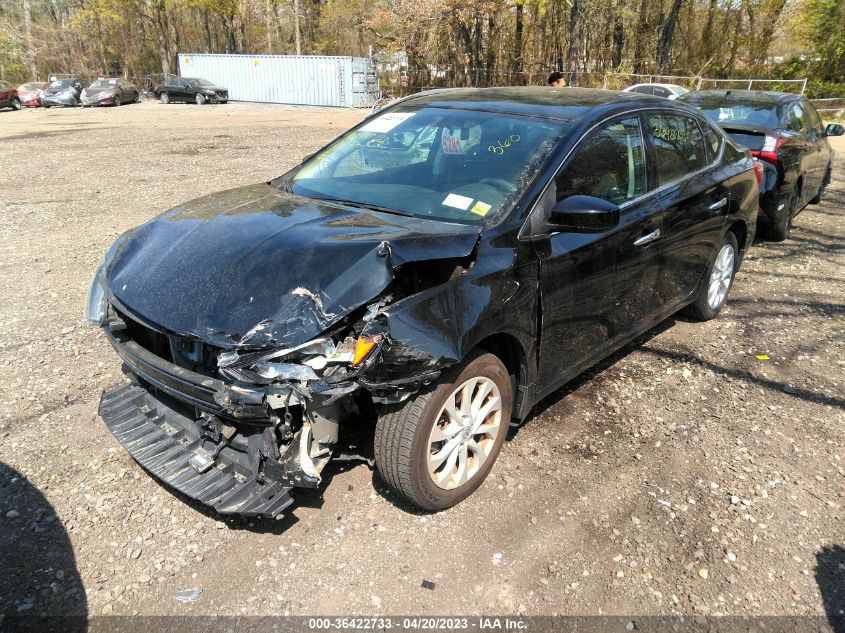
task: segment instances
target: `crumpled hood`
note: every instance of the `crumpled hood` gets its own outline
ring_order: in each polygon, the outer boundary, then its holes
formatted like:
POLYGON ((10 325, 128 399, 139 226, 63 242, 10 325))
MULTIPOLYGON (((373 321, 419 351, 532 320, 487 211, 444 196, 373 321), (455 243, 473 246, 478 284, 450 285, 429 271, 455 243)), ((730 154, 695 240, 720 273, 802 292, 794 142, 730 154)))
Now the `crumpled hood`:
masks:
POLYGON ((106 272, 108 292, 117 305, 148 324, 168 332, 200 340, 225 348, 291 347, 312 339, 355 309, 370 301, 389 285, 396 268, 407 262, 465 257, 473 251, 481 228, 327 205, 290 195, 262 183, 207 196, 181 205, 144 224, 127 235, 115 250, 106 272))

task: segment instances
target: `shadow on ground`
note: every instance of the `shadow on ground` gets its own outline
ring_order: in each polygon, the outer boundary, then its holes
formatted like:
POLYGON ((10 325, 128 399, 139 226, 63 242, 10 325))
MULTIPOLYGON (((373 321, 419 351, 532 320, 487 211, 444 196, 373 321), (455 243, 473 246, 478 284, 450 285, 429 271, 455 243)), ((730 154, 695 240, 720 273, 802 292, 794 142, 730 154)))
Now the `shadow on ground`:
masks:
POLYGON ((845 549, 840 544, 823 548, 816 554, 817 563, 816 572, 816 580, 832 630, 836 633, 845 633, 845 549))
POLYGON ((0 631, 41 631, 60 630, 72 633, 86 630, 88 610, 87 599, 77 567, 72 545, 61 521, 44 495, 21 473, 6 464, 0 463, 0 631))

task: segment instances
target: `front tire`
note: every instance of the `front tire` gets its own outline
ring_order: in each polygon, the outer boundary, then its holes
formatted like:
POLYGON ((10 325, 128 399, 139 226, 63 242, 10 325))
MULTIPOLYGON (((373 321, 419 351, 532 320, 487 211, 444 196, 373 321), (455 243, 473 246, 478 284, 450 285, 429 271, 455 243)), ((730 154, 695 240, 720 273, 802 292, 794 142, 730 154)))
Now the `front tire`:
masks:
POLYGON ((13 110, 17 111, 21 110, 21 103, 19 99, 20 98, 14 97, 11 102, 11 106, 13 110))
POLYGON ((204 105, 207 103, 205 98, 202 94, 198 93, 195 96, 195 100, 197 105, 204 105))
POLYGON ((728 231, 723 237, 716 250, 716 255, 700 285, 696 293, 693 303, 689 305, 686 311, 689 316, 698 321, 706 321, 716 317, 726 302, 733 282, 738 263, 738 245, 736 237, 733 232, 728 231))
POLYGON ((424 510, 439 511, 456 505, 479 487, 491 470, 505 440, 512 410, 511 378, 498 357, 479 351, 462 364, 445 373, 437 385, 422 391, 404 403, 384 407, 377 422, 374 445, 376 465, 383 479, 400 497, 424 510))
POLYGON ((121 100, 119 96, 115 95, 115 96, 113 99, 113 103, 115 107, 119 107, 121 104, 121 100))

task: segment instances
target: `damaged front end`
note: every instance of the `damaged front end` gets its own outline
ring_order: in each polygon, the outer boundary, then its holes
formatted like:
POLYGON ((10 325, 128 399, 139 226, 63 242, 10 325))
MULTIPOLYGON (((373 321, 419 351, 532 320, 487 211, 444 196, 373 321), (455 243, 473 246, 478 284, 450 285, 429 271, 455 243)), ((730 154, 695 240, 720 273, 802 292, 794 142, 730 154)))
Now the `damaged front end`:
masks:
MULTIPOLYGON (((88 320, 102 328, 120 357, 131 383, 103 393, 99 411, 110 431, 145 469, 186 495, 226 514, 274 517, 292 503, 290 492, 295 487, 317 488, 325 465, 339 452, 342 426, 357 420, 373 420, 376 404, 404 400, 439 374, 436 359, 376 386, 366 378, 371 367, 378 363, 383 351, 403 347, 389 332, 386 319, 392 306, 410 295, 446 281, 465 270, 478 236, 465 230, 426 253, 419 241, 373 240, 356 254, 355 261, 324 287, 294 283, 303 279, 288 279, 272 310, 253 311, 251 325, 238 332, 207 321, 196 327, 175 327, 163 317, 168 311, 184 317, 191 309, 183 288, 157 289, 155 305, 138 300, 153 291, 139 283, 141 272, 132 238, 118 239, 95 278, 88 299, 88 320), (183 298, 165 307, 168 290, 183 298)), ((260 290, 239 287, 248 306, 260 290)), ((150 230, 141 231, 149 247, 150 230)))

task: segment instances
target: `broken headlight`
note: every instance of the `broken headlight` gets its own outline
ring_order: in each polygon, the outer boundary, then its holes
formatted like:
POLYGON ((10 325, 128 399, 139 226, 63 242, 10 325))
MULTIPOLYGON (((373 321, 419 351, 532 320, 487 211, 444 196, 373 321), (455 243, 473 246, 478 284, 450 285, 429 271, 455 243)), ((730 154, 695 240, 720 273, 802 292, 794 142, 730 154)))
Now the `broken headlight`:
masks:
POLYGON ((85 317, 90 324, 97 326, 101 326, 105 323, 108 307, 108 305, 105 294, 105 262, 97 269, 88 292, 86 300, 85 317))
POLYGON ((239 380, 268 383, 279 380, 314 381, 320 378, 319 374, 330 365, 347 365, 353 362, 355 355, 355 340, 349 337, 337 345, 330 337, 322 337, 294 347, 278 350, 269 350, 242 353, 235 350, 224 351, 218 355, 217 364, 224 375, 239 380))

